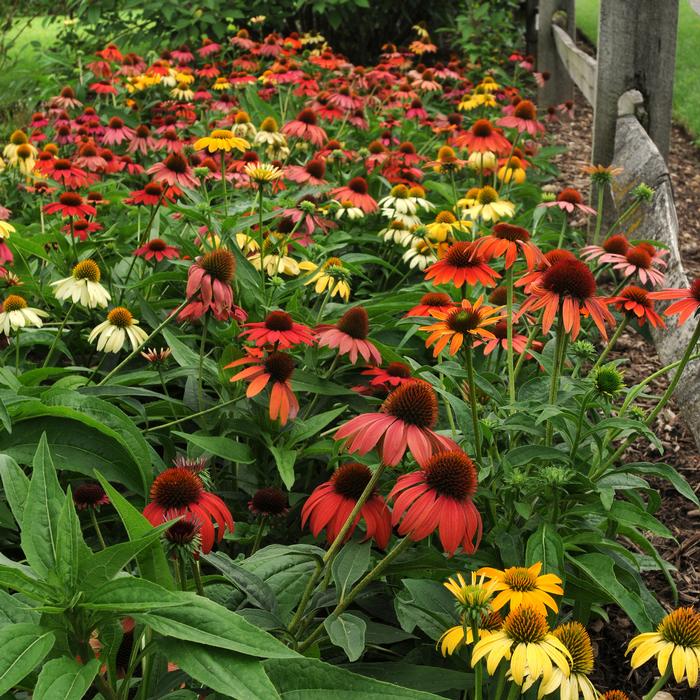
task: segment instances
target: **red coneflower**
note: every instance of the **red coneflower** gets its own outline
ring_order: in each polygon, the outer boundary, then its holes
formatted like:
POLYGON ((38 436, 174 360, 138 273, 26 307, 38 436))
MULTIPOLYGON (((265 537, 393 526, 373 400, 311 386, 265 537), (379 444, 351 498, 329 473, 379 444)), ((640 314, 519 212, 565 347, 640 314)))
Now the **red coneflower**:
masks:
POLYGON ((254 515, 262 517, 280 517, 286 515, 289 511, 288 495, 279 488, 271 487, 256 490, 248 504, 248 508, 254 515))
POLYGON ((607 256, 611 254, 616 255, 625 255, 630 246, 629 242, 625 236, 621 234, 616 234, 606 239, 601 246, 595 245, 591 245, 584 247, 581 251, 581 258, 588 261, 598 258, 602 262, 608 262, 607 256))
POLYGON ((580 261, 563 259, 554 264, 543 273, 541 279, 532 287, 531 294, 521 306, 519 314, 543 308, 542 327, 544 333, 548 332, 557 314, 561 312, 565 331, 571 335, 572 339, 576 339, 580 329, 580 318, 582 313, 588 313, 595 323, 603 338, 607 339, 606 322, 614 327, 616 321, 606 306, 611 300, 595 296, 596 288, 595 278, 586 264, 580 261))
POLYGON ((94 179, 94 176, 90 176, 83 170, 75 166, 70 160, 63 158, 55 158, 51 163, 46 163, 43 167, 43 172, 52 179, 70 189, 75 189, 89 185, 94 179))
POLYGON ((499 155, 506 155, 511 149, 511 143, 497 130, 493 126, 491 122, 487 119, 478 119, 467 132, 457 136, 454 140, 454 144, 458 147, 468 149, 470 153, 491 151, 499 155))
POLYGON ((659 256, 654 257, 646 246, 641 244, 636 246, 628 248, 625 254, 609 254, 601 256, 600 260, 613 264, 613 269, 620 270, 623 276, 628 277, 637 274, 643 284, 649 284, 653 286, 663 285, 665 275, 658 267, 665 267, 667 263, 659 256))
POLYGON ((280 310, 269 312, 264 321, 247 323, 239 336, 246 337, 260 347, 266 345, 272 345, 279 349, 287 349, 300 344, 312 345, 314 341, 314 332, 307 326, 294 322, 292 316, 286 312, 280 310))
POLYGON ((427 293, 421 297, 420 303, 408 311, 406 315, 408 317, 414 316, 425 317, 433 316, 434 311, 443 312, 449 311, 455 304, 454 300, 447 294, 434 292, 435 293, 427 293))
POLYGON ((584 213, 596 215, 596 211, 591 207, 584 204, 582 195, 575 188, 566 188, 561 190, 554 201, 541 203, 539 206, 547 208, 558 208, 570 214, 577 210, 583 211, 584 213))
POLYGON ((353 206, 360 208, 366 214, 372 213, 378 209, 378 205, 376 201, 372 196, 368 194, 368 186, 367 181, 363 178, 358 176, 351 179, 347 185, 335 188, 330 193, 339 201, 347 201, 351 202, 353 206))
POLYGON ((307 108, 300 111, 295 119, 290 121, 282 127, 281 131, 284 135, 299 138, 310 142, 317 147, 321 147, 327 138, 325 130, 317 124, 317 117, 312 109, 307 108))
POLYGON ((89 221, 85 219, 77 219, 71 223, 64 225, 61 230, 67 235, 72 235, 83 242, 89 238, 89 234, 103 229, 103 227, 98 223, 94 221, 89 221))
POLYGON ((154 179, 159 182, 164 182, 172 186, 177 186, 191 189, 197 187, 200 183, 198 179, 193 173, 185 157, 178 153, 172 153, 162 162, 156 163, 147 170, 148 174, 153 175, 154 179))
POLYGON ((198 298, 190 302, 180 313, 179 318, 183 320, 200 318, 206 311, 211 311, 217 320, 226 320, 237 312, 233 302, 233 294, 230 283, 235 272, 235 257, 230 251, 224 248, 218 248, 198 258, 188 270, 188 279, 186 294, 188 299, 198 298))
POLYGON ((247 356, 225 366, 226 369, 246 365, 250 365, 230 378, 231 382, 242 380, 250 382, 245 395, 250 399, 260 393, 272 382, 270 394, 269 413, 271 420, 280 420, 281 425, 285 425, 289 419, 294 419, 299 412, 299 405, 291 386, 291 379, 295 366, 294 358, 289 354, 277 351, 273 351, 265 355, 257 348, 246 348, 247 356))
POLYGON ((412 371, 410 367, 404 363, 400 362, 390 362, 386 368, 375 367, 371 367, 363 371, 362 374, 373 377, 370 382, 370 386, 379 386, 388 389, 392 389, 413 380, 412 371))
POLYGON ((457 241, 447 248, 442 258, 427 268, 425 279, 432 280, 434 284, 452 284, 458 288, 466 284, 473 286, 478 283, 491 288, 496 284, 495 280, 502 276, 485 263, 483 258, 475 253, 474 243, 466 241, 457 241))
POLYGON ((73 492, 73 500, 77 510, 89 510, 87 509, 98 510, 102 506, 110 503, 109 498, 101 485, 96 482, 85 482, 77 486, 73 492))
POLYGON ((109 121, 102 136, 102 143, 106 145, 120 145, 123 141, 132 139, 134 137, 135 133, 134 129, 125 125, 122 119, 118 117, 112 117, 109 121))
POLYGON ((124 200, 125 203, 133 205, 141 204, 147 206, 154 206, 158 205, 162 198, 163 202, 166 200, 173 201, 181 194, 181 190, 176 187, 164 187, 157 182, 150 182, 143 189, 130 192, 130 197, 124 200))
POLYGON ((506 223, 498 223, 493 228, 491 233, 476 240, 473 247, 473 255, 480 255, 487 261, 497 257, 505 256, 505 269, 510 268, 515 262, 520 251, 524 256, 528 269, 534 268, 543 258, 543 254, 539 249, 530 239, 530 233, 524 228, 506 223))
POLYGON ((690 287, 686 289, 675 288, 656 291, 648 294, 649 298, 655 300, 669 300, 680 299, 669 306, 663 313, 668 316, 678 314, 678 325, 682 325, 694 314, 700 309, 700 278, 696 278, 692 283, 690 287))
POLYGON ((212 519, 217 525, 216 541, 220 542, 223 538, 225 530, 234 533, 234 521, 228 508, 219 496, 205 490, 204 485, 200 477, 191 471, 181 467, 170 467, 161 472, 153 481, 150 492, 150 501, 144 509, 143 514, 152 525, 157 526, 163 523, 166 515, 182 515, 191 514, 200 522, 202 539, 202 551, 207 552, 211 550, 215 537, 212 519))
POLYGON ((624 288, 615 299, 616 307, 619 311, 625 312, 628 317, 636 318, 640 326, 643 326, 646 321, 649 321, 650 325, 656 328, 661 327, 665 327, 665 323, 661 317, 654 309, 654 302, 647 290, 637 286, 631 285, 624 288))
POLYGON ((165 259, 177 258, 179 254, 179 249, 166 243, 162 238, 155 238, 147 242, 142 246, 138 248, 134 251, 134 255, 140 256, 147 260, 155 259, 157 263, 165 259))
MULTIPOLYGON (((309 522, 312 533, 316 538, 325 527, 326 539, 329 544, 334 541, 372 477, 372 471, 365 465, 353 462, 342 465, 335 471, 330 480, 318 486, 309 497, 303 506, 301 518, 302 528, 309 522)), ((365 502, 348 532, 345 541, 351 537, 360 519, 365 521, 365 535, 364 540, 373 539, 379 548, 385 549, 391 536, 391 515, 381 495, 375 490, 365 502)))
POLYGON ((285 175, 286 179, 303 184, 308 184, 316 186, 320 186, 328 183, 324 178, 326 169, 325 162, 321 159, 316 158, 311 160, 304 166, 297 165, 295 166, 288 166, 285 170, 285 175))
POLYGON ((59 196, 59 200, 45 205, 43 209, 45 213, 50 214, 60 212, 63 217, 73 216, 78 217, 96 216, 96 209, 92 206, 84 202, 83 197, 77 193, 71 192, 64 192, 59 196))
POLYGON ((360 355, 367 362, 373 364, 381 364, 381 355, 373 343, 367 340, 369 329, 369 319, 366 311, 363 307, 357 306, 346 311, 336 325, 321 325, 316 328, 319 347, 337 348, 340 355, 348 354, 351 362, 355 363, 360 355))
POLYGON ((520 133, 524 132, 535 137, 538 133, 544 132, 544 127, 537 119, 537 108, 530 100, 521 100, 515 106, 512 115, 506 116, 499 119, 496 123, 499 127, 514 128, 520 133))
POLYGON ((515 287, 524 287, 524 291, 528 294, 531 292, 533 285, 539 281, 546 270, 554 264, 562 260, 577 260, 574 254, 565 249, 556 248, 545 253, 543 258, 534 270, 529 271, 515 282, 515 287))
POLYGON ((392 525, 397 526, 399 534, 408 536, 413 541, 420 541, 438 529, 443 550, 452 557, 460 546, 468 554, 473 553, 479 545, 482 533, 481 517, 472 500, 478 484, 477 470, 471 459, 460 449, 438 452, 425 460, 418 460, 422 469, 399 477, 387 499, 394 499, 392 525))
POLYGON ((351 453, 365 454, 378 446, 384 463, 389 466, 394 466, 399 463, 408 449, 417 460, 427 461, 434 451, 457 449, 457 445, 449 438, 436 434, 433 429, 437 421, 438 413, 438 406, 435 392, 427 382, 420 380, 414 380, 399 386, 386 398, 378 412, 363 414, 352 419, 339 428, 335 434, 334 439, 339 440, 347 439, 346 448, 351 453))

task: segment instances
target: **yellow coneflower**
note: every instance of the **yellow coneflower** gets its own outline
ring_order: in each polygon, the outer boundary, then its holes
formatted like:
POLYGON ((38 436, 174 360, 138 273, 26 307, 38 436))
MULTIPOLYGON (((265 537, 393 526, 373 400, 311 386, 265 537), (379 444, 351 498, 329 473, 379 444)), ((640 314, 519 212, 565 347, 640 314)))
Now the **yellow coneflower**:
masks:
POLYGON ((542 679, 542 683, 549 684, 555 667, 568 676, 572 661, 569 653, 562 643, 550 631, 545 616, 531 607, 519 607, 508 614, 501 629, 486 636, 477 642, 473 650, 471 663, 474 667, 482 658, 486 658, 486 666, 488 674, 492 676, 503 659, 509 661, 509 667, 512 680, 526 692, 537 680, 542 679))
POLYGON ((97 264, 92 259, 87 259, 75 264, 71 276, 51 283, 57 300, 71 299, 72 303, 78 303, 89 308, 106 307, 111 297, 107 290, 100 284, 101 272, 97 264))
POLYGON ((578 621, 561 625, 553 630, 553 635, 564 645, 571 657, 571 666, 569 675, 564 674, 559 668, 555 668, 548 683, 541 683, 538 693, 538 700, 558 689, 560 700, 578 700, 582 695, 585 700, 598 700, 598 694, 588 676, 592 673, 594 665, 594 657, 593 650, 589 635, 583 626, 578 621))
POLYGON ((684 607, 673 611, 664 617, 655 632, 643 633, 638 635, 631 640, 626 653, 635 650, 629 663, 634 670, 656 656, 658 672, 667 678, 672 673, 678 684, 686 677, 689 687, 697 686, 700 663, 700 613, 691 607, 684 607))
POLYGON ((556 613, 558 607, 551 595, 563 595, 560 578, 553 574, 539 575, 543 564, 539 562, 529 567, 511 567, 502 571, 489 567, 484 567, 478 570, 476 574, 483 575, 495 582, 495 588, 499 592, 492 604, 495 610, 501 610, 507 603, 511 611, 521 606, 529 606, 546 616, 548 607, 556 613))
POLYGON ((97 350, 107 352, 118 353, 123 347, 124 343, 128 340, 135 352, 148 338, 148 334, 136 324, 140 322, 133 317, 129 310, 124 307, 116 307, 107 314, 107 319, 92 330, 87 341, 91 343, 98 339, 97 350))
POLYGON ((503 217, 508 217, 513 216, 515 209, 515 205, 511 202, 500 198, 499 193, 493 188, 488 186, 479 189, 475 204, 470 207, 467 211, 467 215, 474 220, 480 218, 484 221, 497 221, 503 217))
POLYGON ((438 151, 436 160, 427 164, 432 167, 433 171, 440 174, 449 174, 454 173, 462 169, 465 165, 465 161, 457 157, 454 149, 449 146, 441 146, 438 151))
POLYGON ((254 146, 261 146, 272 147, 277 149, 282 148, 287 146, 287 141, 285 135, 279 132, 279 128, 276 120, 272 117, 267 117, 262 121, 256 134, 253 140, 254 146))
POLYGON ((472 226, 472 222, 464 220, 458 220, 454 214, 448 210, 443 210, 437 214, 434 221, 425 225, 425 228, 431 240, 440 243, 452 240, 456 231, 461 232, 468 232, 472 226))
POLYGON ((310 279, 305 282, 305 286, 316 283, 314 289, 316 293, 321 294, 328 290, 331 298, 334 296, 340 296, 346 303, 349 299, 351 291, 349 281, 350 277, 350 273, 344 266, 342 260, 336 257, 329 258, 320 266, 310 261, 303 261, 299 263, 299 268, 312 273, 310 279))
POLYGON ((231 84, 226 77, 222 76, 218 76, 212 86, 212 89, 216 91, 223 91, 229 89, 231 86, 231 84))
POLYGON ((262 257, 259 249, 251 255, 248 259, 252 266, 259 271, 262 266, 268 276, 273 277, 283 274, 294 277, 299 275, 301 271, 298 261, 286 254, 287 247, 283 242, 286 238, 282 234, 275 232, 270 232, 264 240, 262 257), (285 252, 279 251, 277 245, 282 243, 282 248, 285 252))
POLYGON ((500 181, 506 183, 514 182, 516 184, 522 184, 526 179, 526 172, 522 165, 521 159, 513 155, 509 160, 507 164, 502 165, 497 172, 497 176, 500 181))
POLYGON ((492 76, 488 75, 483 78, 481 83, 477 86, 485 91, 485 92, 490 93, 498 91, 501 87, 495 80, 492 76))
POLYGON ((16 331, 27 326, 31 326, 39 328, 43 326, 42 317, 47 318, 49 314, 42 310, 30 307, 24 298, 15 294, 10 294, 5 299, 0 307, 0 332, 8 336, 11 331, 16 331))
POLYGON ((257 252, 260 246, 257 240, 245 233, 237 233, 235 238, 238 246, 240 248, 244 255, 257 252))
POLYGON ((470 154, 467 160, 467 164, 470 169, 478 173, 482 173, 494 170, 497 165, 497 159, 495 154, 491 151, 475 151, 470 154))
POLYGON ((32 152, 35 159, 39 151, 30 143, 26 133, 21 130, 15 130, 10 137, 10 142, 5 147, 3 151, 3 156, 8 159, 10 164, 14 164, 16 160, 16 156, 17 150, 20 146, 27 145, 32 152))
MULTIPOLYGON (((462 624, 451 627, 441 636, 436 644, 443 656, 451 655, 464 646, 473 644, 474 640, 473 630, 468 621, 464 618, 462 624)), ((484 613, 480 618, 478 625, 478 636, 480 640, 494 632, 500 630, 503 624, 503 620, 498 612, 491 612, 489 613, 484 613)))
POLYGON ((483 86, 478 85, 472 93, 462 99, 457 107, 459 111, 470 111, 478 107, 484 106, 488 108, 497 106, 497 102, 494 96, 486 90, 483 86))
POLYGON ((244 168, 244 172, 251 180, 259 185, 273 182, 279 179, 283 176, 282 170, 272 164, 255 162, 247 164, 244 168))
POLYGON ((193 99, 194 93, 185 82, 179 82, 176 86, 171 89, 170 95, 176 99, 188 101, 193 99))
POLYGON ((256 128, 252 122, 248 113, 242 110, 234 115, 234 123, 232 127, 232 130, 235 135, 241 138, 250 139, 254 138, 257 132, 256 128))
POLYGON ((232 131, 223 129, 215 129, 209 136, 198 139, 194 144, 194 150, 207 150, 211 153, 222 151, 228 152, 234 149, 244 151, 250 147, 249 142, 243 138, 235 136, 232 131))
POLYGON ((335 217, 338 221, 346 218, 350 220, 355 220, 363 218, 365 214, 361 208, 354 206, 352 202, 345 200, 339 202, 336 200, 332 200, 337 206, 335 217))

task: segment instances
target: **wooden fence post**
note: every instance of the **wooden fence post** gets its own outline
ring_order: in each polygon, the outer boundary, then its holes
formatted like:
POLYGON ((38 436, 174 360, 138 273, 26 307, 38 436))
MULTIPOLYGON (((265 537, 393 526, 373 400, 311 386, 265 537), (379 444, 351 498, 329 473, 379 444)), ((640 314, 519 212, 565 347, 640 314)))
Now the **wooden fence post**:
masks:
POLYGON ((668 157, 671 123, 673 82, 679 7, 679 0, 601 0, 598 40, 595 110, 592 163, 609 165, 613 159, 615 134, 618 112, 618 101, 622 94, 632 89, 639 90, 644 99, 644 113, 638 115, 642 124, 664 158, 668 157))
POLYGON ((540 107, 545 109, 550 106, 560 104, 573 98, 574 85, 565 67, 561 62, 556 47, 552 30, 552 26, 555 21, 566 30, 569 35, 575 38, 575 0, 539 0, 537 50, 537 72, 549 73, 549 78, 539 92, 538 101, 540 107))

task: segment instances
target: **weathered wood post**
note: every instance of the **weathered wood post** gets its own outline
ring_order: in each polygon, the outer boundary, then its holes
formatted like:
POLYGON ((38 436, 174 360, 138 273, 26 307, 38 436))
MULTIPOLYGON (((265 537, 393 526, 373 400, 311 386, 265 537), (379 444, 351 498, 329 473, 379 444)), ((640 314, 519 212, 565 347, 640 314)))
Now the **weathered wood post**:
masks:
POLYGON ((566 69, 561 62, 556 47, 552 30, 553 22, 563 27, 570 36, 575 37, 575 0, 539 0, 537 50, 537 71, 549 74, 549 78, 539 92, 538 101, 541 108, 545 108, 562 103, 573 98, 573 83, 566 69))
POLYGON ((679 6, 679 0, 601 0, 599 22, 593 152, 592 160, 594 164, 611 164, 613 157, 619 98, 628 90, 636 89, 642 94, 644 101, 643 111, 637 116, 664 158, 668 157, 671 123, 673 82, 679 6))

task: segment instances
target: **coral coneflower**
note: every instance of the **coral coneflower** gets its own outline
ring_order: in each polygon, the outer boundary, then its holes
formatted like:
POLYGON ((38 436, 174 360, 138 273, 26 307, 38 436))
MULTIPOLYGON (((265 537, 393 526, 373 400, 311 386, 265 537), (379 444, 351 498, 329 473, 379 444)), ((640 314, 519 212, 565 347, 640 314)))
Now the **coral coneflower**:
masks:
POLYGON ((427 293, 422 296, 419 304, 411 308, 406 314, 407 317, 415 316, 424 317, 428 317, 433 316, 435 311, 442 312, 446 312, 453 308, 455 304, 454 300, 447 294, 435 292, 427 293))
POLYGON ((102 143, 106 145, 119 145, 124 141, 132 139, 134 137, 135 133, 134 129, 125 125, 123 120, 118 117, 111 117, 105 129, 101 139, 102 143))
POLYGON ((375 367, 371 367, 363 371, 362 374, 373 377, 370 382, 370 386, 379 386, 388 389, 392 389, 398 386, 413 380, 412 371, 410 367, 404 363, 398 361, 389 363, 386 368, 375 367))
POLYGON ((570 188, 565 188, 559 192, 555 200, 548 202, 544 202, 537 206, 548 208, 558 208, 570 214, 578 210, 588 214, 596 214, 595 209, 583 203, 583 197, 576 189, 570 188))
POLYGON ((433 312, 432 316, 437 319, 437 323, 420 327, 419 330, 430 332, 425 344, 429 347, 434 344, 433 354, 436 358, 449 342, 449 355, 455 355, 465 342, 471 343, 477 338, 488 340, 495 339, 494 333, 487 327, 497 324, 502 318, 499 314, 499 308, 482 305, 483 295, 473 303, 465 299, 459 304, 444 312, 433 312))
POLYGON ((530 100, 521 100, 515 107, 512 114, 501 118, 497 120, 496 124, 503 127, 516 129, 520 133, 526 133, 531 136, 535 136, 539 133, 544 132, 544 126, 537 119, 537 108, 530 100))
POLYGON ((596 289, 595 278, 585 263, 577 260, 562 260, 550 266, 543 274, 540 279, 531 289, 531 294, 521 306, 519 314, 531 310, 544 309, 542 320, 543 333, 548 333, 557 314, 562 314, 564 329, 575 340, 580 330, 580 319, 583 312, 589 314, 603 337, 607 339, 606 322, 611 326, 615 326, 615 319, 606 306, 612 301, 595 295, 596 289))
POLYGON ((134 255, 140 256, 147 260, 155 259, 158 262, 167 259, 177 258, 179 254, 179 249, 166 243, 162 238, 156 238, 150 240, 134 251, 134 255))
POLYGON ((347 440, 346 449, 352 453, 365 454, 378 446, 382 461, 389 466, 394 466, 399 463, 408 449, 419 462, 426 462, 434 452, 458 448, 452 439, 436 434, 433 429, 437 423, 438 413, 437 399, 433 389, 426 381, 415 380, 399 386, 386 398, 378 412, 363 414, 352 419, 339 428, 335 434, 334 440, 347 440))
POLYGON ((414 541, 421 541, 437 529, 443 549, 452 557, 460 546, 465 553, 473 553, 479 545, 482 533, 481 517, 472 500, 478 484, 476 467, 470 458, 460 449, 437 452, 425 461, 418 460, 422 470, 400 476, 388 497, 394 500, 392 524, 398 527, 398 534, 407 536, 414 541))
POLYGON ((468 149, 470 153, 477 152, 491 151, 500 155, 505 155, 511 150, 511 144, 492 124, 488 119, 478 119, 468 131, 458 136, 454 140, 454 144, 458 147, 468 149))
POLYGON ((581 251, 581 258, 587 261, 600 258, 600 262, 609 262, 606 256, 613 255, 624 256, 630 247, 630 243, 624 235, 620 234, 609 236, 601 245, 592 245, 584 247, 581 251))
POLYGON ((531 241, 529 232, 521 227, 505 223, 498 223, 493 228, 491 233, 481 237, 474 242, 473 255, 480 255, 487 261, 499 257, 505 257, 505 269, 510 268, 516 261, 520 252, 524 256, 528 269, 532 269, 543 259, 543 255, 537 246, 531 241))
POLYGON ((98 482, 85 482, 77 486, 73 492, 73 500, 77 510, 98 510, 101 506, 109 504, 110 500, 103 488, 98 482))
MULTIPOLYGON (((334 541, 372 477, 372 473, 368 466, 358 463, 352 462, 339 466, 329 481, 323 483, 314 490, 305 503, 302 510, 302 528, 309 522, 312 533, 316 538, 325 527, 326 539, 329 544, 334 541)), ((361 519, 365 521, 365 540, 373 539, 379 548, 385 549, 391 536, 391 515, 381 495, 375 490, 364 503, 357 517, 346 535, 346 540, 350 538, 361 519)))
POLYGON ((331 194, 340 201, 350 201, 352 205, 361 209, 366 214, 372 213, 378 209, 378 205, 372 196, 368 194, 368 185, 366 180, 361 177, 353 177, 347 185, 332 189, 331 194))
POLYGON ((650 324, 654 328, 665 327, 665 323, 663 319, 654 309, 654 302, 648 290, 634 285, 630 285, 621 290, 615 301, 616 308, 620 311, 624 312, 630 318, 636 318, 641 327, 647 320, 650 324))
POLYGON ((318 126, 316 115, 312 109, 307 108, 300 111, 295 119, 290 121, 282 127, 281 131, 284 135, 302 139, 310 142, 317 147, 321 147, 327 138, 326 132, 322 127, 318 126))
POLYGON ((202 551, 207 552, 211 550, 215 537, 215 533, 212 520, 218 525, 216 539, 219 543, 223 538, 225 530, 234 533, 234 521, 228 508, 218 496, 205 490, 204 485, 200 477, 191 471, 181 467, 170 467, 159 474, 152 483, 149 502, 142 513, 155 527, 162 524, 167 513, 172 516, 191 514, 196 517, 201 525, 202 543, 202 551))
POLYGON ((351 362, 355 363, 360 355, 366 363, 377 364, 381 363, 381 355, 372 342, 367 339, 369 331, 369 321, 366 310, 360 306, 347 310, 336 325, 321 325, 316 328, 319 347, 337 348, 339 355, 348 355, 351 362))
POLYGON ((286 312, 278 310, 269 312, 263 322, 253 322, 245 324, 245 329, 240 335, 254 342, 258 346, 272 345, 279 349, 287 349, 299 344, 312 345, 314 341, 314 332, 307 326, 294 322, 292 316, 286 312))
POLYGON ((248 508, 250 512, 257 516, 274 518, 286 515, 289 511, 289 506, 288 495, 280 489, 275 487, 267 487, 256 490, 248 504, 248 508))
POLYGON ((188 269, 188 281, 186 291, 187 298, 192 301, 180 312, 180 319, 195 319, 200 317, 205 313, 210 310, 217 319, 225 320, 234 312, 233 295, 231 284, 235 271, 235 257, 230 251, 224 248, 218 248, 196 259, 195 263, 188 269))
POLYGON ((496 284, 495 280, 502 276, 487 265, 483 258, 475 253, 475 244, 467 241, 458 241, 447 248, 440 260, 431 265, 426 271, 425 280, 432 280, 434 284, 451 284, 457 287, 462 287, 465 283, 472 286, 479 283, 486 287, 492 287, 496 284))
POLYGON ((319 158, 311 159, 305 166, 288 166, 285 171, 285 177, 289 180, 302 184, 307 184, 315 186, 320 186, 328 183, 324 178, 326 167, 325 162, 319 158))
POLYGON ((226 369, 246 365, 250 365, 230 378, 231 382, 243 380, 249 382, 246 395, 249 399, 262 392, 270 384, 269 415, 272 421, 279 419, 281 425, 285 425, 290 419, 294 419, 298 413, 299 407, 298 401, 291 387, 291 379, 295 366, 294 358, 287 353, 276 351, 269 352, 265 355, 257 348, 246 348, 247 356, 225 366, 226 369))
POLYGON ((163 162, 157 163, 150 167, 147 171, 148 174, 153 175, 155 181, 160 182, 164 182, 172 186, 176 186, 193 189, 200 184, 199 180, 194 174, 185 157, 179 153, 171 153, 163 162))
POLYGON ((685 323, 691 315, 696 314, 700 308, 700 278, 694 280, 689 288, 683 289, 678 288, 661 290, 649 293, 649 298, 655 300, 669 300, 680 299, 669 306, 663 313, 668 316, 678 314, 678 324, 681 325, 685 323))
POLYGON ((51 214, 60 212, 63 217, 84 217, 96 215, 96 208, 86 203, 80 194, 73 192, 64 192, 59 197, 59 201, 46 204, 43 208, 45 213, 51 214))

